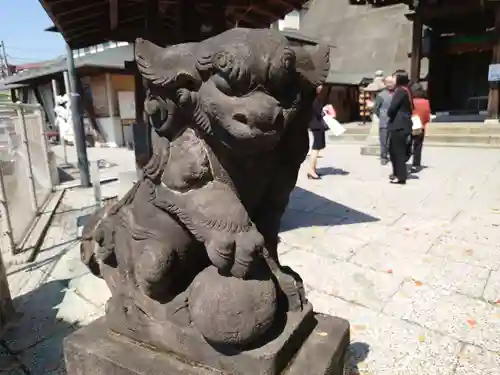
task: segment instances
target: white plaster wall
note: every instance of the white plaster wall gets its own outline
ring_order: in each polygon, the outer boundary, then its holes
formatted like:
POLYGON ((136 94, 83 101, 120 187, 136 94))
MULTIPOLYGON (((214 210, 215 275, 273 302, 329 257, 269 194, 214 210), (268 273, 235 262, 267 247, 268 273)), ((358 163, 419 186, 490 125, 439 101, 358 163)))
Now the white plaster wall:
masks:
POLYGON ((102 117, 97 119, 104 133, 104 137, 106 141, 107 147, 120 147, 124 146, 124 142, 122 128, 121 119, 118 117, 102 117))
POLYGON ((293 11, 286 15, 284 19, 278 21, 278 26, 280 30, 289 29, 296 29, 296 30, 300 29, 300 12, 296 11, 293 11))

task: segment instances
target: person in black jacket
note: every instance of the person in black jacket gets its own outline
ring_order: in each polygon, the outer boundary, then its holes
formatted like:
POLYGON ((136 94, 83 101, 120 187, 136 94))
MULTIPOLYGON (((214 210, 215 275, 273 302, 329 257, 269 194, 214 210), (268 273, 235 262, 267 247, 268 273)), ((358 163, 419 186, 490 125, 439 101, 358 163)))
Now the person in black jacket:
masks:
POLYGON ((317 97, 313 103, 313 114, 310 122, 309 123, 309 129, 311 132, 313 140, 311 149, 310 160, 310 166, 309 171, 307 174, 308 179, 313 179, 317 180, 321 178, 316 169, 317 165, 317 161, 320 150, 323 150, 326 146, 326 138, 325 133, 328 128, 323 119, 323 107, 320 96, 323 88, 321 85, 316 90, 317 97))
POLYGON ((388 127, 389 139, 389 153, 393 168, 393 173, 390 177, 391 183, 406 184, 407 174, 406 163, 408 159, 408 146, 411 139, 412 125, 412 118, 413 107, 409 89, 408 88, 409 80, 408 75, 404 70, 399 70, 394 73, 396 88, 393 95, 392 100, 387 112, 389 119, 388 127))

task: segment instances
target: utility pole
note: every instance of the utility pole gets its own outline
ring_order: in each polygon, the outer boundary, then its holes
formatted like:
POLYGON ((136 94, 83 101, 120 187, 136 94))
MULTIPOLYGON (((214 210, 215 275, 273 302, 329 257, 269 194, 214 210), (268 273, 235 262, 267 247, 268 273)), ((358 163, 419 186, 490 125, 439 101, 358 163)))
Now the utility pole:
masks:
POLYGON ((4 41, 0 41, 0 69, 2 77, 3 78, 10 75, 10 74, 7 57, 5 47, 4 41))
POLYGON ((87 154, 85 134, 84 126, 81 111, 80 100, 80 96, 78 92, 76 70, 74 62, 73 52, 70 46, 67 43, 67 58, 69 81, 70 91, 68 95, 70 99, 70 104, 74 130, 75 142, 81 185, 83 187, 90 187, 91 183, 89 169, 89 164, 87 154))

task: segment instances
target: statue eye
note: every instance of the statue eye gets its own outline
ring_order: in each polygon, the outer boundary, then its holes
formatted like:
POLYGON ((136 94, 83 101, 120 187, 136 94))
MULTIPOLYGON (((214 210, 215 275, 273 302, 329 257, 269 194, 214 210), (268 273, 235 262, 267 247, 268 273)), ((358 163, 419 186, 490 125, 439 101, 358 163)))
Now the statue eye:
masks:
POLYGON ((214 63, 213 61, 214 66, 220 69, 224 69, 223 70, 228 66, 229 62, 228 56, 224 53, 218 53, 214 58, 214 63))
POLYGON ((282 66, 288 71, 293 71, 295 68, 295 64, 296 60, 295 53, 294 55, 293 51, 287 50, 286 49, 282 58, 282 66))

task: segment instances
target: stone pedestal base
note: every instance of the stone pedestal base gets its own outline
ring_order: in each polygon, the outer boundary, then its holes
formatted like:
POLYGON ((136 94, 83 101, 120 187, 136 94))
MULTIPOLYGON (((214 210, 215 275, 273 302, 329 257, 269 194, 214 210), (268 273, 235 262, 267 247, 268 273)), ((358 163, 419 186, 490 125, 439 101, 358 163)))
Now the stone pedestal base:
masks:
MULTIPOLYGON (((221 375, 256 375, 256 370, 252 367, 236 372, 225 372, 186 360, 174 354, 158 352, 126 338, 112 333, 107 329, 104 317, 81 329, 65 339, 64 352, 68 375, 106 375, 110 374, 121 375, 221 375)), ((349 344, 349 323, 342 319, 324 315, 314 314, 315 325, 292 361, 281 374, 286 375, 343 375, 344 357, 349 344)), ((258 375, 267 375, 267 371, 258 375)))

